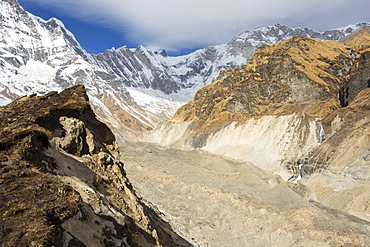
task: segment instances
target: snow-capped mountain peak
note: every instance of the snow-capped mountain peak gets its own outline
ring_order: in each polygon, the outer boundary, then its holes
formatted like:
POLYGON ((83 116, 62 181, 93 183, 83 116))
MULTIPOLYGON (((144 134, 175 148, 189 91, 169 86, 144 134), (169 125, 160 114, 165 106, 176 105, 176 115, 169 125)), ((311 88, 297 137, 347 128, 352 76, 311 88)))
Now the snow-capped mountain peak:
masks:
POLYGON ((132 99, 118 76, 103 67, 101 63, 92 55, 86 52, 84 48, 78 43, 73 34, 66 30, 62 22, 54 18, 44 20, 27 12, 14 0, 0 0, 0 17, 1 21, 0 48, 0 104, 6 104, 18 97, 35 93, 44 94, 50 91, 59 91, 78 84, 84 84, 86 88, 95 111, 98 115, 116 129, 121 129, 123 133, 126 129, 135 130, 143 130, 154 126, 158 118, 153 114, 143 111, 132 99), (125 114, 125 119, 118 117, 125 114))

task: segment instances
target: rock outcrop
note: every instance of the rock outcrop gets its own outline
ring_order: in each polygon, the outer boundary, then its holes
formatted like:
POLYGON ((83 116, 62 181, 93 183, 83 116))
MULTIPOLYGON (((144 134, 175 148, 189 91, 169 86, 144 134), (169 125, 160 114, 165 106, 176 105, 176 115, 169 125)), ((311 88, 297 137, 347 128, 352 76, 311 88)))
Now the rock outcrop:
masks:
POLYGON ((187 242, 173 232, 169 226, 159 218, 157 214, 142 204, 133 191, 130 183, 127 179, 120 157, 115 137, 109 128, 97 119, 90 106, 85 88, 81 86, 75 86, 60 93, 52 92, 43 96, 26 96, 0 108, 0 238, 1 246, 190 246, 187 242))

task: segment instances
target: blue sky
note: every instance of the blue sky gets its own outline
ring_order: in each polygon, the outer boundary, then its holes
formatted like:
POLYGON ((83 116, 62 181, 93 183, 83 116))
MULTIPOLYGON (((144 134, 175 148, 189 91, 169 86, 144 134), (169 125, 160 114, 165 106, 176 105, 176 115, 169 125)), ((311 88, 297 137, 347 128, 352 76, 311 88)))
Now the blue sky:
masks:
POLYGON ((29 12, 46 20, 50 19, 51 17, 55 17, 63 22, 67 29, 72 32, 80 43, 88 52, 93 53, 99 53, 103 52, 107 49, 114 47, 118 48, 124 45, 131 47, 135 47, 141 44, 124 38, 124 36, 115 28, 106 24, 92 22, 81 19, 74 17, 63 11, 61 11, 57 8, 51 8, 46 6, 42 4, 34 3, 28 0, 18 0, 22 7, 29 12))
POLYGON ((370 21, 370 0, 364 0, 227 0, 18 0, 24 9, 46 20, 54 16, 62 21, 87 51, 91 53, 99 53, 113 47, 117 48, 125 45, 132 48, 142 45, 150 49, 165 49, 169 55, 180 55, 185 54, 205 46, 226 43, 243 31, 277 23, 293 27, 306 27, 321 31, 341 27, 363 21, 370 21))

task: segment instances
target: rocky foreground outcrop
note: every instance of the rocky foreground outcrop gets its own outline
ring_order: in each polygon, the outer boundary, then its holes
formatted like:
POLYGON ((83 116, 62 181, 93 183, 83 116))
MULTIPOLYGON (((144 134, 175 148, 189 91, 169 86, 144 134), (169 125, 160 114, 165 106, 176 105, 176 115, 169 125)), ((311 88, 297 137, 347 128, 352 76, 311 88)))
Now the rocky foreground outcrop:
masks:
POLYGON ((43 96, 32 95, 21 98, 5 106, 0 108, 0 246, 188 246, 189 244, 174 233, 166 223, 159 219, 158 215, 143 205, 133 191, 124 171, 123 164, 120 159, 115 137, 106 125, 97 120, 91 109, 84 86, 75 86, 60 93, 52 92, 43 96))

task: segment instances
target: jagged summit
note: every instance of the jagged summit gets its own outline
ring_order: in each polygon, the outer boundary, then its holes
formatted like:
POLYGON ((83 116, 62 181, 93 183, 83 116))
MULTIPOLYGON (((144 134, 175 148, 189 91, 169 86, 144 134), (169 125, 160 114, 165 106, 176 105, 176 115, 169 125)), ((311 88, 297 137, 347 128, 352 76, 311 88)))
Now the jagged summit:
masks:
POLYGON ((120 78, 104 68, 102 64, 92 55, 87 53, 60 21, 53 18, 46 21, 32 15, 22 9, 18 2, 1 0, 0 5, 1 25, 2 31, 0 41, 0 104, 6 104, 17 97, 35 93, 42 95, 52 90, 61 91, 66 88, 79 84, 85 85, 94 109, 101 119, 105 119, 116 131, 120 129, 122 135, 131 136, 153 127, 159 121, 159 117, 152 113, 144 112, 135 102, 122 83, 120 78), (126 120, 121 120, 124 115, 126 120))
POLYGON ((168 94, 175 93, 188 88, 198 89, 214 81, 220 70, 230 68, 239 67, 247 62, 257 48, 264 44, 273 44, 293 37, 299 35, 314 38, 321 40, 339 40, 357 28, 367 23, 358 23, 346 27, 320 32, 307 28, 290 28, 280 24, 259 28, 252 31, 246 31, 237 36, 226 44, 211 46, 196 51, 190 54, 179 57, 157 56, 161 53, 151 51, 142 46, 135 49, 125 49, 125 55, 117 54, 122 65, 118 61, 112 64, 109 57, 116 57, 115 50, 107 51, 103 54, 98 54, 97 57, 104 63, 109 63, 113 70, 122 77, 127 78, 124 82, 127 86, 158 89, 168 94), (139 71, 150 63, 153 78, 143 77, 141 81, 136 81, 137 75, 131 73, 137 68, 139 71), (162 86, 157 80, 166 81, 162 86), (129 70, 127 70, 127 64, 129 64, 129 70), (163 85, 170 85, 166 87, 163 85))
POLYGON ((158 51, 154 51, 154 53, 162 55, 163 57, 167 57, 168 56, 166 50, 162 49, 164 50, 158 51))
POLYGON ((326 40, 333 40, 337 41, 362 26, 369 24, 366 22, 360 22, 353 25, 348 25, 348 26, 321 32, 309 28, 303 27, 291 28, 284 25, 279 24, 279 23, 272 25, 264 27, 259 27, 251 31, 247 31, 243 32, 234 38, 230 43, 237 41, 248 42, 257 46, 264 44, 273 44, 281 41, 286 40, 298 35, 318 39, 323 41, 326 40))

